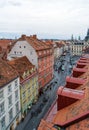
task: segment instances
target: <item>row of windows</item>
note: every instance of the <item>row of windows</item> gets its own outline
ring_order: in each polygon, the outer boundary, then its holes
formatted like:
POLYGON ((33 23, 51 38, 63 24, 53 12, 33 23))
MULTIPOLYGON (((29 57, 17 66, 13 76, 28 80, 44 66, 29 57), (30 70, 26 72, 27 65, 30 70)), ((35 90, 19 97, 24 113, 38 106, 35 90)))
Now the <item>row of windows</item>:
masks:
POLYGON ((14 54, 22 54, 22 52, 18 52, 14 51, 14 54))
POLYGON ((43 50, 45 51, 41 51, 40 50, 39 55, 45 54, 52 53, 52 50, 43 50))
MULTIPOLYGON (((22 46, 19 46, 19 48, 22 48, 22 46)), ((26 48, 26 46, 23 46, 23 48, 26 48)))
MULTIPOLYGON (((0 105, 0 116, 4 114, 5 110, 5 102, 3 101, 0 105)), ((13 104, 12 99, 13 101, 12 96, 11 94, 8 98, 8 108, 10 108, 13 104)), ((18 91, 17 89, 15 92, 15 101, 17 101, 19 96, 18 91)))
MULTIPOLYGON (((9 84, 7 88, 8 88, 8 95, 12 93, 12 84, 9 84)), ((1 101, 4 97, 4 90, 1 90, 0 93, 0 99, 1 101)), ((14 83, 15 83, 15 85, 14 89, 16 89, 18 86, 18 81, 16 79, 14 83)))
MULTIPOLYGON (((1 119, 0 123, 1 121, 1 130, 5 129, 6 125, 6 117, 5 116, 1 119)), ((9 114, 9 122, 11 122, 13 118, 13 109, 14 108, 10 109, 9 114)), ((17 102, 15 106, 16 115, 19 111, 19 102, 17 102)))
POLYGON ((22 99, 25 99, 27 95, 28 92, 28 96, 30 94, 38 88, 38 82, 37 84, 33 84, 29 89, 28 87, 28 90, 23 92, 22 95, 22 99))

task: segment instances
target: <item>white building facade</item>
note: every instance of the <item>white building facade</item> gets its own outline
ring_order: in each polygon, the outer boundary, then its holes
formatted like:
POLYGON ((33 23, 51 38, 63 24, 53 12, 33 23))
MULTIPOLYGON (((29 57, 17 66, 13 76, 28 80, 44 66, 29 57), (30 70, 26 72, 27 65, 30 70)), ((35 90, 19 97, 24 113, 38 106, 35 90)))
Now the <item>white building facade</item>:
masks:
POLYGON ((72 43, 71 41, 70 48, 72 55, 80 55, 78 56, 82 55, 84 49, 88 46, 89 46, 88 43, 87 43, 83 41, 73 41, 72 43))
POLYGON ((19 77, 15 79, 7 84, 1 88, 0 89, 0 130, 14 130, 17 125, 20 121, 21 117, 20 99, 20 95, 19 82, 19 77))
POLYGON ((38 68, 38 58, 37 54, 35 50, 31 45, 32 44, 30 44, 26 41, 25 41, 21 40, 23 41, 17 41, 13 47, 8 55, 7 59, 8 57, 8 60, 14 59, 13 58, 25 56, 29 59, 30 62, 38 68))

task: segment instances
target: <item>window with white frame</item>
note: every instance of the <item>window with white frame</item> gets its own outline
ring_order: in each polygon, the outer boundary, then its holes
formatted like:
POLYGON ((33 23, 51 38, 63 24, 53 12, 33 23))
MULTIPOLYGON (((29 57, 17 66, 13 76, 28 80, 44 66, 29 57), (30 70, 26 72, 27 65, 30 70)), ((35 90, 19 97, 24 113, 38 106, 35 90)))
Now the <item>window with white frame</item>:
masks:
POLYGON ((2 100, 4 96, 4 91, 2 89, 0 92, 0 100, 2 100))
POLYGON ((4 103, 3 101, 0 105, 0 116, 5 112, 4 103))
POLYGON ((1 122, 1 130, 5 130, 6 123, 5 122, 5 117, 3 117, 0 122, 1 122))
POLYGON ((20 112, 19 111, 19 102, 17 102, 15 106, 16 108, 16 113, 20 112))
POLYGON ((11 84, 9 85, 8 86, 8 93, 9 95, 12 91, 12 87, 11 84))
POLYGON ((24 91, 22 95, 23 100, 25 97, 26 99, 26 92, 24 91))
POLYGON ((9 121, 10 123, 13 118, 13 109, 10 109, 9 114, 9 121))
POLYGON ((15 93, 15 100, 19 99, 18 98, 18 90, 16 90, 15 93))
POLYGON ((9 108, 12 104, 12 96, 9 96, 8 99, 8 106, 9 108))
POLYGON ((15 80, 15 88, 19 87, 18 86, 18 80, 15 80))

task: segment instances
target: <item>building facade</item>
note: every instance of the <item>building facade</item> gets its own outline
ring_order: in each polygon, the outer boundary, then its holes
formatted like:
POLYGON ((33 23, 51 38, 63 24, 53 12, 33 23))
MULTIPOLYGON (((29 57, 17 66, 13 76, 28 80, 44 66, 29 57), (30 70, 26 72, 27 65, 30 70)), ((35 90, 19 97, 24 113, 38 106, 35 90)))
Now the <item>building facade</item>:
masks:
POLYGON ((8 53, 8 58, 9 60, 13 58, 18 57, 27 56, 27 57, 32 64, 35 65, 38 70, 38 76, 39 86, 39 90, 45 86, 53 77, 53 65, 54 63, 53 50, 47 43, 42 41, 42 40, 37 39, 36 35, 30 36, 22 35, 22 37, 17 40, 11 50, 9 54, 8 53))
POLYGON ((72 41, 70 45, 70 48, 72 55, 80 55, 78 56, 82 55, 83 51, 86 47, 87 45, 88 47, 88 43, 87 43, 83 41, 72 41))
POLYGON ((7 63, 7 62, 0 59, 0 130, 14 130, 16 126, 17 126, 21 119, 21 115, 20 100, 20 90, 19 86, 20 88, 18 73, 13 69, 14 68, 7 63))
POLYGON ((9 61, 9 64, 13 65, 15 69, 19 74, 20 80, 20 91, 21 107, 21 114, 23 119, 26 115, 29 109, 31 108, 32 104, 36 102, 38 98, 38 88, 39 90, 38 81, 38 75, 36 67, 30 63, 30 62, 25 55, 24 57, 18 58, 14 60, 9 61))

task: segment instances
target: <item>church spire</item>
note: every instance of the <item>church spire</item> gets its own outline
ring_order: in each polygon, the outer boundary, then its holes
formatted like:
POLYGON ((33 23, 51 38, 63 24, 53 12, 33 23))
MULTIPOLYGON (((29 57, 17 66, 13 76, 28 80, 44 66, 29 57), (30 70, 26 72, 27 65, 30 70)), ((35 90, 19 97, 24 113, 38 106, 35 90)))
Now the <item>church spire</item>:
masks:
POLYGON ((88 27, 87 36, 89 36, 89 29, 88 27))
POLYGON ((85 36, 85 41, 89 41, 89 29, 88 27, 86 38, 85 36))

